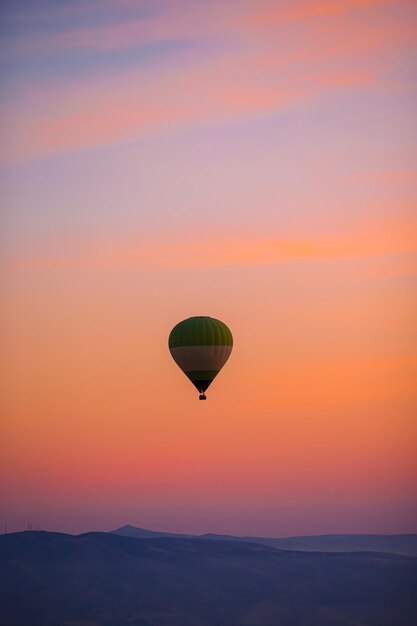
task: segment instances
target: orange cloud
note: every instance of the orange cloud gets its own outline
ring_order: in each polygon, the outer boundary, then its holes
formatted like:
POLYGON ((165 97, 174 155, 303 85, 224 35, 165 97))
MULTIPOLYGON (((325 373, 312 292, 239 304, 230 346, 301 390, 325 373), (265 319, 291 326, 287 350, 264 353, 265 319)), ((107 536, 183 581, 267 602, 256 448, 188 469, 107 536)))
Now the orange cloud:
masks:
MULTIPOLYGON (((361 10, 376 9, 388 4, 399 4, 394 0, 304 0, 306 1, 288 3, 287 6, 278 6, 273 3, 265 2, 258 5, 256 10, 245 17, 244 23, 256 27, 275 24, 275 25, 309 20, 312 18, 343 16, 361 10)), ((401 3, 405 6, 412 6, 408 1, 401 3)))
POLYGON ((369 180, 376 183, 388 183, 399 184, 403 183, 408 184, 417 184, 417 169, 383 169, 385 170, 372 171, 357 173, 349 177, 355 180, 369 180))
MULTIPOLYGON (((10 258, 4 262, 13 266, 56 269, 94 267, 134 267, 151 268, 273 264, 287 261, 362 258, 407 254, 417 252, 417 223, 412 220, 385 220, 381 219, 348 226, 344 232, 337 232, 325 236, 321 235, 292 238, 234 236, 216 237, 192 233, 184 237, 177 236, 174 243, 163 240, 145 241, 137 243, 126 242, 122 245, 101 245, 97 243, 87 246, 76 253, 30 257, 10 258)), ((401 263, 402 271, 416 270, 413 263, 401 263)))

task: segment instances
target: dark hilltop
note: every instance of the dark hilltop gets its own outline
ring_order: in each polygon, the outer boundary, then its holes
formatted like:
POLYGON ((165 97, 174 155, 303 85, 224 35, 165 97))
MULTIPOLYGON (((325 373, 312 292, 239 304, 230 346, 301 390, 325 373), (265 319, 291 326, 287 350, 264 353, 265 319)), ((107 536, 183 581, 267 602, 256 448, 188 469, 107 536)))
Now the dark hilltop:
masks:
POLYGON ((0 626, 277 626, 412 626, 417 612, 416 589, 417 575, 417 557, 377 552, 312 552, 280 549, 248 541, 183 537, 137 538, 114 533, 89 533, 77 536, 45 532, 24 532, 0 536, 0 579, 1 583, 0 626))

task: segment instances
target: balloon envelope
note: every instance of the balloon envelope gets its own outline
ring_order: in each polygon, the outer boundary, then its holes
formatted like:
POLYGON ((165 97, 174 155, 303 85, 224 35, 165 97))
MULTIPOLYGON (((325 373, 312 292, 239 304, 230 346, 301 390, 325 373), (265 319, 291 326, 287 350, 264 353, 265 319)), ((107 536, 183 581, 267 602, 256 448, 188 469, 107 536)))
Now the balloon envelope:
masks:
POLYGON ((233 343, 233 337, 228 327, 222 321, 206 316, 190 317, 178 323, 171 332, 169 338, 169 347, 171 355, 177 364, 195 386, 202 395, 204 393, 224 365, 231 354, 233 343))

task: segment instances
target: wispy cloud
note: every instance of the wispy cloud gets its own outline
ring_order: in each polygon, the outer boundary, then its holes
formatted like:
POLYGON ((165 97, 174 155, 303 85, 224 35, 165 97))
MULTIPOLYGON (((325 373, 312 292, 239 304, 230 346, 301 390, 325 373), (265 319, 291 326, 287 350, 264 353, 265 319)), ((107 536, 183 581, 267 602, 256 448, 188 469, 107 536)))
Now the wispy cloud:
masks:
MULTIPOLYGON (((120 48, 127 48, 150 42, 160 42, 168 40, 195 39, 211 34, 225 31, 224 23, 218 21, 218 15, 213 6, 203 3, 194 5, 171 4, 155 5, 153 11, 143 14, 126 12, 125 9, 133 7, 133 3, 107 3, 107 8, 119 9, 118 14, 111 13, 112 19, 101 22, 82 24, 70 22, 67 28, 45 33, 40 36, 38 32, 26 33, 22 36, 17 36, 8 42, 7 51, 13 54, 32 54, 79 49, 102 50, 114 50, 120 48)), ((223 11, 224 16, 232 12, 225 7, 223 11)), ((82 7, 71 10, 77 14, 82 7)), ((144 8, 136 5, 137 9, 144 8)), ((59 16, 62 20, 62 11, 59 16)))
POLYGON ((50 95, 44 109, 33 110, 29 116, 25 109, 5 111, 4 116, 8 121, 9 139, 3 146, 1 161, 5 163, 60 152, 75 150, 139 138, 145 134, 186 127, 198 123, 222 122, 241 119, 251 115, 275 112, 297 105, 318 97, 329 91, 340 90, 372 83, 373 78, 368 71, 328 72, 315 75, 310 72, 307 76, 269 86, 258 84, 244 74, 239 63, 232 62, 227 65, 207 68, 203 76, 199 68, 186 71, 181 75, 160 77, 159 81, 151 76, 146 79, 134 73, 126 76, 117 84, 104 82, 92 93, 88 85, 50 95))
POLYGON ((14 39, 15 51, 28 55, 42 50, 49 55, 73 48, 105 52, 154 41, 165 42, 171 40, 200 42, 205 38, 223 42, 210 57, 199 56, 198 47, 184 50, 170 63, 170 50, 166 52, 164 62, 153 68, 134 67, 128 71, 117 68, 103 79, 92 72, 86 76, 71 79, 71 83, 53 82, 41 89, 28 86, 21 99, 1 108, 5 140, 0 157, 3 164, 55 153, 70 151, 138 139, 145 134, 183 128, 191 125, 240 120, 247 117, 280 111, 332 93, 375 85, 389 66, 386 56, 387 51, 409 45, 414 35, 413 25, 405 20, 341 20, 341 16, 363 11, 372 17, 372 11, 391 4, 390 0, 365 0, 325 2, 305 1, 297 3, 245 2, 222 3, 219 17, 220 3, 207 3, 166 5, 157 14, 145 19, 123 20, 117 23, 78 27, 40 37, 34 35, 14 39), (296 35, 289 37, 283 28, 277 38, 277 28, 288 22, 302 25, 296 35))
MULTIPOLYGON (((239 39, 244 32, 263 37, 286 25, 311 26, 311 35, 315 29, 320 36, 320 29, 336 29, 340 26, 350 29, 346 18, 365 15, 370 21, 385 8, 394 5, 402 7, 406 14, 413 11, 414 4, 408 0, 338 0, 328 1, 306 0, 299 2, 282 2, 276 3, 265 0, 254 2, 239 0, 235 2, 221 2, 217 0, 210 3, 153 3, 151 12, 147 3, 116 2, 76 4, 60 7, 57 17, 62 20, 64 10, 70 16, 82 14, 93 14, 96 18, 93 24, 68 21, 65 29, 57 29, 53 33, 26 32, 9 39, 7 47, 8 53, 29 54, 76 49, 113 50, 151 42, 187 39, 198 40, 205 37, 232 39, 239 39), (113 9, 111 21, 97 21, 98 8, 105 10, 99 15, 104 16, 106 10, 113 9), (137 14, 129 12, 132 7, 136 9, 137 14)), ((49 7, 44 17, 53 15, 53 8, 49 7)))
MULTIPOLYGON (((365 221, 360 224, 350 224, 344 230, 325 235, 291 237, 235 235, 218 236, 190 233, 185 236, 177 235, 174 241, 165 239, 148 239, 136 242, 129 240, 118 243, 91 242, 87 245, 72 245, 68 252, 12 257, 4 260, 7 266, 50 269, 115 268, 153 268, 206 267, 248 265, 264 265, 303 260, 333 260, 373 258, 417 254, 417 223, 413 220, 378 219, 365 221)), ((402 259, 400 268, 415 272, 417 268, 414 264, 402 259)))
POLYGON ((298 2, 280 3, 262 2, 256 5, 256 8, 245 17, 245 22, 255 27, 282 24, 293 22, 299 22, 316 18, 341 17, 355 12, 378 8, 385 5, 394 4, 395 0, 302 0, 298 2))

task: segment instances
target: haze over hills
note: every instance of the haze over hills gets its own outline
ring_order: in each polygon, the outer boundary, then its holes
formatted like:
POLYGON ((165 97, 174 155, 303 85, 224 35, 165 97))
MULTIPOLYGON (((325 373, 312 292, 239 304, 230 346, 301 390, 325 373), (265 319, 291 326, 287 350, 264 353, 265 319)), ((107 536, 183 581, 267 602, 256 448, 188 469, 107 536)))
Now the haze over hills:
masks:
POLYGON ((141 539, 109 533, 89 533, 77 536, 44 532, 24 532, 0 536, 0 626, 203 626, 378 626, 411 626, 417 610, 414 591, 417 574, 417 558, 375 553, 315 553, 280 550, 256 543, 211 539, 171 537, 141 539))
POLYGON ((239 536, 215 534, 210 533, 202 535, 181 534, 149 530, 129 525, 125 525, 111 532, 115 534, 140 538, 159 538, 163 537, 178 538, 190 537, 213 540, 221 540, 251 542, 286 550, 333 552, 373 551, 412 556, 417 556, 417 534, 380 535, 376 534, 335 534, 278 538, 270 538, 247 536, 239 536))

